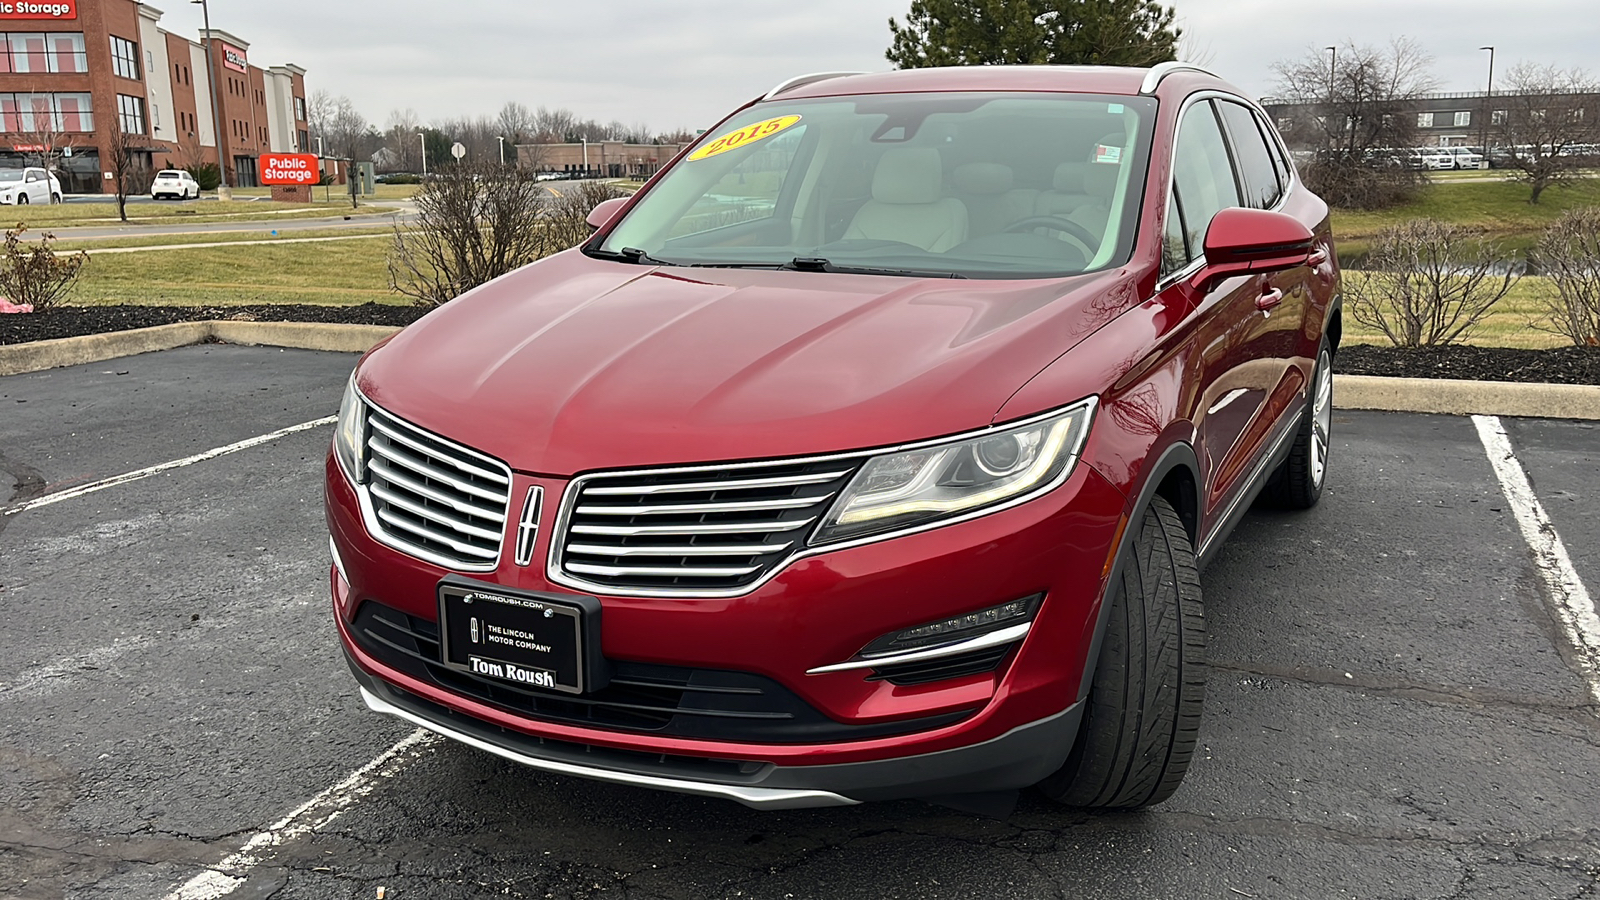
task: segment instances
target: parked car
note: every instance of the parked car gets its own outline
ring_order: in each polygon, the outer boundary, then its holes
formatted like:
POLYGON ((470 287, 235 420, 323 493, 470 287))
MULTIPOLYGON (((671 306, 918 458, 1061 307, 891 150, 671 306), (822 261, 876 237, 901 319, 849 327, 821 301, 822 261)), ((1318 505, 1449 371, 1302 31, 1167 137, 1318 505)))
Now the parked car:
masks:
POLYGON ((1301 183, 1269 118, 1235 86, 1199 68, 1171 62, 1148 69, 1001 66, 797 77, 736 110, 635 196, 605 201, 591 213, 592 239, 465 293, 363 356, 347 385, 324 475, 334 620, 365 705, 480 749, 546 771, 781 808, 1010 790, 1037 784, 1048 797, 1082 807, 1143 807, 1176 791, 1197 746, 1205 678, 1205 612, 1198 573, 1259 494, 1292 509, 1317 504, 1328 470, 1333 358, 1343 321, 1327 205, 1301 183))
POLYGON ((41 167, 27 167, 20 169, 0 169, 0 204, 15 205, 61 203, 63 196, 62 189, 59 181, 53 173, 41 167))
POLYGON ((1428 170, 1449 170, 1455 168, 1455 157, 1443 148, 1432 147, 1428 148, 1418 148, 1416 152, 1422 164, 1422 168, 1428 170))
POLYGON ((1438 148, 1444 153, 1451 157, 1452 168, 1462 170, 1478 170, 1483 160, 1482 154, 1464 146, 1438 148))
POLYGON ((196 199, 200 196, 200 186, 194 177, 187 171, 170 169, 157 172, 150 190, 150 195, 153 200, 159 200, 164 198, 177 200, 196 199))

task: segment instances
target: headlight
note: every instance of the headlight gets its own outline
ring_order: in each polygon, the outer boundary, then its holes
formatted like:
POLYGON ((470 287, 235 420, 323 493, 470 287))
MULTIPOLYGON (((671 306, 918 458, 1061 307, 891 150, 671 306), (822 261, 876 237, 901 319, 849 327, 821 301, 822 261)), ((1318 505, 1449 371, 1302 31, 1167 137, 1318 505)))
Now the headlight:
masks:
POLYGON ((944 443, 888 453, 868 459, 837 499, 811 541, 820 544, 916 526, 969 513, 1059 485, 1070 473, 1087 435, 1097 401, 1091 397, 1049 417, 944 443))
POLYGON ((354 483, 362 483, 366 477, 366 462, 364 448, 366 405, 356 388, 356 380, 354 371, 346 386, 336 424, 334 447, 336 457, 347 477, 354 483))

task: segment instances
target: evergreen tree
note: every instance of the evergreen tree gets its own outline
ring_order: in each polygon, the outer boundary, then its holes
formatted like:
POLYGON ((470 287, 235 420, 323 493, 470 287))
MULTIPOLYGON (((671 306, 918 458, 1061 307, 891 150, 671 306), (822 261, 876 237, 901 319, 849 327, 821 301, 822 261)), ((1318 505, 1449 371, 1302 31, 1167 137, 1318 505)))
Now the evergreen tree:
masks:
POLYGON ((1175 10, 1152 0, 913 0, 903 26, 891 18, 889 23, 894 42, 885 56, 899 68, 1009 64, 1071 64, 1145 67, 1175 59, 1181 30, 1175 25, 1175 10))

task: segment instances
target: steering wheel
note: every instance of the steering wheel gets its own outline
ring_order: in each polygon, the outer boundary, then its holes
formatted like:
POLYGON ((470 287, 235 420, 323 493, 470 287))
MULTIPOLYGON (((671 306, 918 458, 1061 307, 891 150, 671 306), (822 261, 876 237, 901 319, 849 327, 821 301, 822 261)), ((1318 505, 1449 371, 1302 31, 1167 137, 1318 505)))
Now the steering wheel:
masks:
POLYGON ((1049 215, 1037 215, 1024 218, 1007 226, 1002 230, 1006 233, 1026 232, 1038 226, 1065 233, 1083 246, 1087 257, 1092 257, 1100 240, 1084 227, 1076 222, 1064 217, 1049 215))

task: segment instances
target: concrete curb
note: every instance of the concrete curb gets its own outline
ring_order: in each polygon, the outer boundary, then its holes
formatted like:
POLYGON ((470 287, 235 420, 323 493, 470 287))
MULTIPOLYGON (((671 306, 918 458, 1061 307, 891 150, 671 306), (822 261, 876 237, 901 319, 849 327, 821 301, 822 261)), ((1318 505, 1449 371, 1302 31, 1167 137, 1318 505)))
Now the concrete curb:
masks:
POLYGON ((1337 408, 1466 415, 1470 414, 1551 418, 1600 420, 1600 386, 1385 377, 1350 375, 1335 375, 1335 404, 1337 408))
MULTIPOLYGON (((184 346, 211 339, 229 343, 359 353, 399 330, 393 326, 211 320, 70 338, 0 346, 0 376, 20 374, 184 346)), ((1571 419, 1600 420, 1600 386, 1381 377, 1337 374, 1334 379, 1336 408, 1459 415, 1473 414, 1571 419)))

